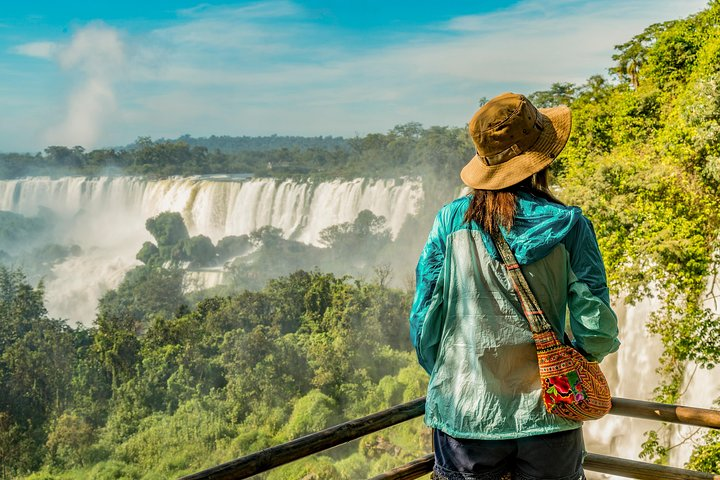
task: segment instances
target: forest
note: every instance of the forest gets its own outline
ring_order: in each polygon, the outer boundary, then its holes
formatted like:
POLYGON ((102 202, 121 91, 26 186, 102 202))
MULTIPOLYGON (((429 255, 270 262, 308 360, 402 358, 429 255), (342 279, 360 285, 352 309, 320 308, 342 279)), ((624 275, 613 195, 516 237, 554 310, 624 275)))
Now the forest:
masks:
MULTIPOLYGON (((10 266, 0 267, 0 478, 55 479, 94 478, 160 479, 179 476, 423 395, 428 377, 417 364, 408 339, 407 318, 413 287, 389 288, 383 259, 429 225, 424 212, 393 242, 386 236, 381 218, 362 213, 355 221, 324 231, 325 249, 312 250, 281 238, 271 228, 216 244, 187 234, 181 221, 170 212, 148 220, 146 226, 156 241, 137 246, 142 265, 128 272, 119 286, 102 297, 93 326, 72 325, 72 319, 49 318, 44 306, 44 285, 29 282, 27 273, 10 266), (235 284, 223 290, 184 295, 181 262, 205 262, 253 244, 258 265, 288 265, 289 271, 238 266, 235 284), (349 271, 334 275, 322 269, 322 256, 351 257, 349 271), (351 258, 357 242, 374 243, 378 257, 351 258)), ((567 203, 579 205, 594 224, 607 268, 612 292, 632 303, 654 296, 662 306, 649 318, 648 330, 664 342, 656 400, 675 404, 686 386, 685 367, 689 361, 711 370, 720 358, 720 322, 706 294, 717 278, 720 244, 720 2, 714 0, 702 12, 684 19, 655 24, 616 48, 608 74, 592 76, 582 85, 557 83, 530 96, 538 106, 569 105, 573 113, 573 131, 567 147, 552 169, 557 193, 567 203)), ((261 148, 262 142, 232 148, 233 141, 205 146, 186 139, 153 141, 143 137, 129 148, 85 151, 81 148, 49 147, 41 154, 0 154, 0 178, 33 174, 82 174, 184 175, 218 173, 250 173, 257 176, 354 177, 374 172, 382 176, 422 176, 428 204, 435 205, 441 193, 459 187, 458 172, 473 152, 464 127, 425 127, 413 123, 361 137, 261 148)), ((268 480, 289 478, 362 479, 410 461, 429 449, 430 437, 416 420, 262 475, 268 480)), ((720 472, 720 434, 700 431, 687 468, 708 472, 720 472)), ((43 229, 43 219, 4 214, 0 218, 0 241, 32 237, 43 229)), ((648 461, 667 462, 669 447, 666 429, 647 432, 643 455, 648 461)))
POLYGON ((436 127, 424 128, 418 122, 398 126, 385 134, 372 133, 365 136, 348 139, 333 137, 311 138, 301 142, 295 137, 214 137, 197 139, 187 136, 174 140, 153 140, 148 137, 141 137, 128 147, 99 149, 87 151, 82 147, 49 146, 40 154, 0 153, 0 179, 9 179, 32 175, 97 175, 118 174, 155 176, 225 174, 231 173, 250 174, 255 176, 296 177, 353 178, 367 176, 369 171, 379 177, 396 177, 411 174, 435 174, 438 166, 445 165, 449 158, 435 158, 438 153, 450 154, 454 158, 464 158, 472 145, 464 129, 453 127, 436 127))

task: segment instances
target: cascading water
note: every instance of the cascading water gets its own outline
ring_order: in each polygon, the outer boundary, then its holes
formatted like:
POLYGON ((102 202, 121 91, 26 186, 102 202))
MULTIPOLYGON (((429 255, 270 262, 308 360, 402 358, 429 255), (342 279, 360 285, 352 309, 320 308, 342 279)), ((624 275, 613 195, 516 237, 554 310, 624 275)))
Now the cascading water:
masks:
MULTIPOLYGON (((35 215, 42 206, 63 219, 63 224, 51 239, 56 243, 80 245, 83 253, 53 266, 53 278, 46 279, 47 305, 51 315, 89 324, 94 318, 97 301, 104 292, 117 286, 126 271, 136 264, 135 255, 144 242, 153 240, 145 228, 145 220, 164 211, 180 212, 191 235, 205 234, 215 242, 226 236, 248 234, 266 224, 281 229, 285 237, 318 246, 321 231, 329 226, 354 220, 360 211, 367 209, 384 218, 392 236, 397 234, 408 216, 416 213, 422 198, 422 185, 417 179, 377 180, 362 179, 319 182, 248 178, 224 176, 172 178, 157 180, 121 176, 117 177, 65 177, 57 179, 38 177, 0 181, 0 209, 29 216, 35 215)), ((205 272, 195 276, 198 283, 207 286, 220 279, 221 275, 205 272)))
MULTIPOLYGON (((148 180, 138 177, 66 177, 58 179, 39 177, 0 181, 0 209, 26 215, 35 215, 39 207, 45 207, 67 217, 92 216, 93 220, 86 226, 95 228, 88 232, 77 232, 82 235, 102 232, 107 237, 109 226, 117 225, 117 220, 144 224, 146 219, 163 211, 181 212, 191 234, 203 234, 216 241, 225 236, 246 234, 266 225, 281 228, 286 237, 317 245, 320 231, 329 226, 354 220, 360 210, 367 209, 386 219, 392 235, 397 234, 407 216, 415 213, 422 197, 422 186, 417 180, 377 180, 357 179, 349 181, 336 180, 318 183, 268 179, 243 179, 226 176, 173 178, 160 180, 148 180)), ((134 225, 118 225, 120 230, 131 229, 134 225)))

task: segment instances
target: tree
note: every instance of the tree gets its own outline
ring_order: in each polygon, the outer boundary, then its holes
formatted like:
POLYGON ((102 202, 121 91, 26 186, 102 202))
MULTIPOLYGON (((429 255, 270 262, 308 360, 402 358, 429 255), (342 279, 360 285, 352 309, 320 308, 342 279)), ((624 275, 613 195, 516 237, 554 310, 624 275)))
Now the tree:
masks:
POLYGON ((614 47, 617 52, 611 58, 618 63, 609 71, 617 76, 624 81, 629 81, 632 87, 636 89, 640 86, 640 72, 645 62, 649 48, 654 44, 658 34, 674 23, 672 22, 666 22, 653 24, 627 42, 614 47))
POLYGON ((577 87, 571 83, 552 83, 550 90, 544 91, 536 91, 528 96, 529 100, 538 108, 544 108, 555 107, 561 105, 570 105, 573 101, 577 92, 577 87))
POLYGON ((151 218, 146 221, 146 228, 154 237, 161 252, 166 248, 170 248, 189 238, 189 235, 183 219, 179 212, 163 212, 151 218))
POLYGON ((70 148, 63 146, 50 146, 45 149, 46 157, 48 161, 60 167, 78 168, 82 168, 85 163, 84 153, 85 151, 83 147, 77 146, 70 148))
POLYGON ((160 256, 160 252, 157 246, 151 242, 146 241, 136 255, 136 259, 142 262, 147 265, 156 265, 162 262, 162 258, 160 256))
POLYGON ((6 412, 0 411, 0 478, 5 479, 14 478, 17 473, 31 470, 35 461, 33 453, 34 447, 33 443, 26 430, 13 420, 10 414, 6 412))
POLYGON ((207 236, 201 235, 186 239, 181 242, 183 257, 191 262, 191 266, 208 266, 215 262, 217 256, 215 247, 210 239, 207 236))
POLYGON ((88 461, 88 453, 95 440, 95 435, 92 426, 83 418, 75 413, 65 412, 55 422, 46 442, 50 455, 54 463, 61 465, 66 468, 74 466, 85 466, 88 461))
POLYGON ((108 312, 101 312, 96 321, 97 325, 97 332, 94 337, 94 353, 100 360, 105 369, 109 372, 113 391, 117 389, 120 385, 131 379, 135 373, 135 368, 139 361, 140 342, 138 338, 139 320, 124 312, 108 312))
POLYGON ((228 236, 221 239, 218 243, 216 249, 219 261, 225 261, 244 254, 250 250, 252 246, 248 235, 242 235, 240 236, 228 236))
POLYGON ((353 222, 347 222, 329 227, 320 232, 320 242, 331 249, 331 254, 335 259, 343 262, 348 273, 352 273, 373 263, 373 259, 377 258, 380 250, 390 241, 390 235, 387 229, 385 217, 377 216, 370 210, 362 210, 353 222))
POLYGON ((338 411, 338 406, 336 401, 318 390, 314 389, 301 398, 297 400, 294 404, 292 413, 288 422, 283 430, 284 437, 288 439, 293 439, 314 432, 322 430, 339 422, 341 417, 338 411))
POLYGON ((423 128, 421 123, 417 122, 411 122, 404 124, 395 126, 390 132, 391 136, 393 134, 403 137, 414 139, 419 139, 423 132, 423 128))
POLYGON ((281 243, 283 239, 282 235, 283 233, 281 229, 270 225, 266 225, 254 231, 249 235, 249 239, 252 244, 258 247, 261 246, 271 249, 276 247, 281 243))
POLYGON ((99 318, 112 319, 126 319, 136 322, 132 327, 129 325, 125 328, 134 333, 141 332, 145 320, 156 314, 172 317, 185 302, 183 291, 183 282, 184 272, 176 268, 169 269, 145 265, 136 267, 128 272, 116 290, 109 291, 99 300, 99 318))

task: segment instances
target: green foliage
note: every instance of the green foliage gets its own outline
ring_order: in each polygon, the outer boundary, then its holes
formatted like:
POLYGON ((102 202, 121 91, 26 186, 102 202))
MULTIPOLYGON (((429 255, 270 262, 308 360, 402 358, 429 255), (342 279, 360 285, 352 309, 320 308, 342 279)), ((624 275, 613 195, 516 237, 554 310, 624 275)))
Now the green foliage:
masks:
POLYGON ((185 263, 190 268, 213 266, 219 261, 225 260, 246 250, 250 242, 247 236, 225 238, 220 241, 218 251, 208 236, 200 235, 190 237, 181 214, 176 212, 163 212, 146 221, 146 228, 155 238, 157 245, 150 242, 145 242, 135 257, 149 267, 160 267, 165 265, 175 267, 185 263), (218 257, 219 252, 222 256, 218 257))
POLYGON ((330 458, 321 456, 319 457, 311 457, 274 470, 268 475, 267 480, 284 480, 290 478, 302 478, 322 480, 345 480, 334 466, 334 461, 330 458))
POLYGON ((686 468, 703 472, 712 473, 720 472, 720 432, 716 431, 709 431, 704 437, 703 444, 696 448, 693 452, 688 463, 686 464, 686 468))
POLYGON ((322 430, 339 422, 341 418, 337 402, 317 389, 313 389, 302 397, 295 401, 292 412, 281 434, 288 440, 294 439, 304 435, 322 430))
POLYGON ((157 246, 151 242, 146 241, 136 255, 136 259, 142 262, 147 265, 154 265, 158 264, 161 259, 160 256, 160 252, 157 246))
POLYGON ((50 432, 46 443, 51 460, 54 464, 58 464, 65 467, 84 466, 89 457, 88 453, 95 440, 95 433, 93 428, 88 421, 76 414, 66 412, 57 418, 50 432))
POLYGON ((218 257, 218 261, 223 262, 246 253, 251 249, 252 245, 250 241, 249 236, 245 235, 239 236, 227 236, 218 241, 216 248, 216 250, 218 257))
POLYGON ((0 249, 8 251, 12 250, 18 245, 22 245, 31 242, 38 236, 42 234, 47 227, 46 221, 40 217, 35 217, 29 218, 12 212, 4 211, 0 211, 0 249))
POLYGON ((131 319, 138 323, 154 314, 173 316, 184 303, 183 288, 183 272, 178 269, 167 269, 159 267, 145 266, 138 266, 128 272, 116 290, 110 291, 100 299, 99 306, 100 317, 109 321, 126 318, 131 319))
POLYGON ((131 465, 138 466, 142 472, 153 472, 161 475, 165 478, 174 476, 177 471, 189 465, 203 463, 208 452, 214 449, 221 438, 231 438, 238 432, 225 413, 226 406, 214 398, 210 397, 205 399, 194 399, 184 403, 173 415, 154 414, 144 418, 141 422, 137 433, 119 446, 116 451, 118 458, 131 465))
POLYGON ((45 437, 44 426, 67 407, 72 400, 71 381, 77 356, 75 343, 77 333, 61 321, 48 318, 43 303, 43 292, 41 287, 35 288, 29 285, 21 272, 0 266, 0 393, 0 474, 6 479, 39 467, 44 455, 45 437))
POLYGON ((23 419, 16 419, 6 412, 0 412, 0 478, 10 478, 17 472, 30 471, 37 466, 37 460, 36 455, 33 455, 38 446, 34 443, 30 433, 17 422, 23 419))
POLYGON ((648 27, 640 34, 635 36, 629 41, 623 44, 614 46, 618 53, 613 55, 612 59, 617 62, 616 66, 609 70, 618 76, 620 80, 628 82, 635 88, 640 87, 640 73, 641 69, 645 64, 649 49, 656 41, 658 34, 665 30, 672 22, 654 24, 648 27))
POLYGON ((189 266, 201 266, 210 264, 216 259, 216 250, 211 240, 207 236, 199 235, 184 240, 181 245, 183 256, 191 262, 189 266))
POLYGON ((146 228, 154 237, 160 249, 172 247, 189 238, 188 232, 180 213, 174 212, 163 212, 151 218, 146 221, 146 228))
POLYGON ((113 460, 97 463, 90 471, 87 477, 99 480, 138 480, 143 477, 141 469, 136 466, 130 465, 124 462, 113 460))
POLYGON ((342 149, 347 147, 346 141, 340 137, 321 136, 317 137, 303 137, 274 135, 263 137, 252 137, 244 136, 240 137, 220 136, 213 135, 206 138, 194 138, 188 135, 183 135, 177 140, 185 142, 189 145, 203 147, 210 151, 218 150, 224 153, 257 152, 297 148, 301 150, 316 149, 332 150, 338 148, 342 149))
POLYGON ((538 108, 547 108, 562 105, 569 105, 575 99, 577 87, 570 83, 553 83, 549 91, 537 91, 529 95, 529 100, 538 108))
MULTIPOLYGON (((12 401, 0 407, 0 457, 4 460, 2 478, 35 471, 33 478, 159 478, 177 477, 378 409, 373 399, 385 405, 421 392, 426 381, 404 337, 409 294, 382 286, 318 272, 301 271, 270 281, 261 291, 205 299, 193 308, 178 308, 175 315, 158 301, 139 301, 151 286, 144 283, 150 274, 158 292, 173 292, 178 279, 153 267, 139 267, 103 299, 95 327, 85 330, 59 329, 44 317, 41 293, 27 286, 21 273, 2 270, 0 296, 10 306, 0 314, 19 310, 27 320, 4 323, 12 328, 2 338, 11 344, 0 359, 3 384, 12 401)), ((360 450, 360 443, 333 451, 330 457, 309 459, 271 474, 300 470, 323 478, 355 478, 347 472, 378 472, 394 462, 387 454, 376 458, 371 469, 349 461, 343 470, 333 466, 338 460, 380 448, 360 450)), ((406 451, 411 438, 390 436, 380 443, 389 452, 406 451)))
POLYGON ((668 439, 668 433, 666 429, 660 433, 656 430, 652 430, 645 433, 646 440, 642 445, 642 450, 639 455, 639 457, 645 459, 652 460, 656 463, 661 464, 666 464, 669 456, 668 439))
POLYGON ((386 219, 375 215, 369 210, 362 210, 354 221, 340 224, 329 227, 320 232, 320 241, 327 247, 331 249, 331 254, 336 259, 341 259, 346 264, 360 270, 367 266, 366 258, 372 258, 372 253, 381 250, 390 240, 390 236, 386 226, 386 219))

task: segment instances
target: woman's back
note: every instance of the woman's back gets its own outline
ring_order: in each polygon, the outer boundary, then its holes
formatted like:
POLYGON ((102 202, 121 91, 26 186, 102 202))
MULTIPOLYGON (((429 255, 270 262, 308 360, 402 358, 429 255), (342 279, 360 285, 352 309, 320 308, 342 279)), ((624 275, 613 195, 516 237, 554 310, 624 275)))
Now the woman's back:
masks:
MULTIPOLYGON (((488 234, 476 225, 463 222, 471 197, 463 197, 444 207, 439 213, 429 241, 418 266, 419 278, 438 279, 431 298, 417 299, 413 311, 415 318, 425 314, 424 332, 417 331, 420 349, 432 362, 424 364, 431 374, 426 407, 426 423, 451 435, 467 438, 490 439, 514 438, 555 432, 579 427, 579 423, 546 413, 542 403, 536 351, 528 325, 504 267, 488 234), (442 328, 430 331, 441 324, 442 328)), ((574 330, 583 331, 583 321, 588 321, 588 306, 593 305, 592 318, 600 321, 608 331, 594 330, 590 354, 603 355, 616 347, 616 319, 608 304, 607 289, 601 279, 585 278, 580 281, 572 265, 585 274, 584 264, 591 262, 593 249, 576 240, 592 231, 578 208, 560 205, 528 193, 518 193, 516 221, 506 237, 558 337, 564 338, 567 301, 573 311, 574 292, 581 288, 590 293, 591 303, 583 296, 584 319, 570 319, 574 330), (599 345, 597 336, 605 334, 606 345, 599 345)), ((581 345, 584 340, 580 334, 577 339, 581 345)))

